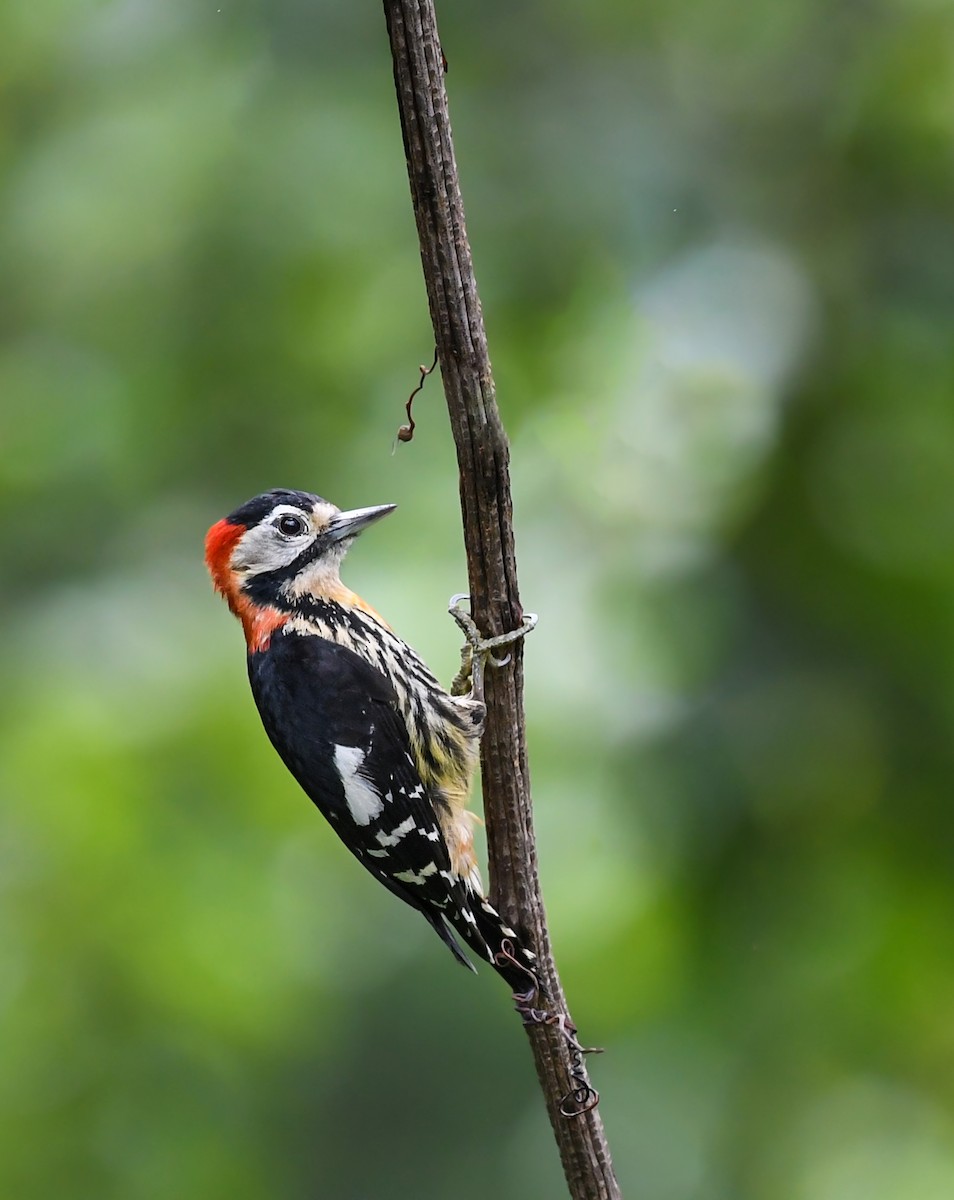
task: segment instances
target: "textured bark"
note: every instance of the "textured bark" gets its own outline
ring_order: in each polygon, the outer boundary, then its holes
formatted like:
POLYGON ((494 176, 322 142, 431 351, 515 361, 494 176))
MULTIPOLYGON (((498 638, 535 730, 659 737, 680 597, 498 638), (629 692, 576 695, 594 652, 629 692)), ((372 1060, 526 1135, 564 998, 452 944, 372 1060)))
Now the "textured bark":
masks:
MULTIPOLYGON (((444 87, 444 63, 432 0, 383 0, 393 56, 395 83, 430 311, 460 470, 460 494, 473 618, 486 638, 516 629, 522 622, 513 539, 508 443, 498 412, 482 314, 467 236, 444 87)), ((487 726, 482 741, 482 773, 492 900, 539 955, 540 977, 547 996, 538 1003, 552 1012, 568 1012, 552 954, 537 869, 525 735, 522 644, 512 645, 512 666, 486 673, 487 726)), ((531 1024, 526 1029, 571 1196, 578 1200, 603 1200, 620 1196, 598 1107, 571 1118, 560 1113, 561 1101, 579 1084, 570 1072, 578 1063, 566 1038, 555 1024, 531 1024)))

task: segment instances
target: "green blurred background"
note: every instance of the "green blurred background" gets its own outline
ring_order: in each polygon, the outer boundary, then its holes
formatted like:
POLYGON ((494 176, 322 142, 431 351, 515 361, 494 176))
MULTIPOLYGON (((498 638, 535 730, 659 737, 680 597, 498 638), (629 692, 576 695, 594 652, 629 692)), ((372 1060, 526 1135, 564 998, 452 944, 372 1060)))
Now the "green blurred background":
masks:
MULTIPOLYGON (((948 1200, 954 1193, 954 816, 952 812, 954 628, 954 8, 944 0, 881 0, 836 6, 812 0, 551 0, 445 3, 441 15, 459 157, 503 414, 511 436, 522 591, 541 623, 527 646, 529 727, 543 878, 558 956, 584 1041, 608 1047, 592 1065, 625 1194, 639 1200, 948 1200)), ((345 507, 396 501, 400 510, 356 547, 345 574, 449 680, 460 640, 443 606, 465 584, 453 452, 436 378, 417 401, 418 437, 391 454, 404 400, 432 349, 380 7, 354 0, 5 0, 0 10, 0 359, 4 686, 0 695, 0 1196, 24 1200, 559 1197, 563 1187, 525 1041, 500 981, 459 971, 423 922, 366 879, 291 781, 266 742, 248 694, 240 629, 210 592, 200 557, 206 526, 247 497, 272 485, 315 489, 345 507)))

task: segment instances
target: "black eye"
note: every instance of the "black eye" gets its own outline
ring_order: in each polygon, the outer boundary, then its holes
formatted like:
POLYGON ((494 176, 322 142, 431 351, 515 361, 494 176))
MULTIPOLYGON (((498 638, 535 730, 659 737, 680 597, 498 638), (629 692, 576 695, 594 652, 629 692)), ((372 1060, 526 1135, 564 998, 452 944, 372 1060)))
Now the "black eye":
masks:
POLYGON ((279 518, 276 524, 277 529, 284 535, 289 536, 299 536, 306 532, 307 527, 305 521, 301 517, 290 514, 285 514, 279 518))

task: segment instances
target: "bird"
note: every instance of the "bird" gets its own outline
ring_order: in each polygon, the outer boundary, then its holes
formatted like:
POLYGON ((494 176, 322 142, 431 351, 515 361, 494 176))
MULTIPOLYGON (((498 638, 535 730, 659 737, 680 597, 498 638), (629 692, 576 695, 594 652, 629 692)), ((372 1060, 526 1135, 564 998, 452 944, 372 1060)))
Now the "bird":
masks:
POLYGON ((450 695, 422 659, 371 606, 341 581, 340 563, 357 536, 397 508, 387 504, 344 511, 314 493, 275 488, 256 496, 211 526, 205 539, 205 559, 214 586, 244 628, 250 686, 265 732, 285 766, 349 850, 384 887, 422 915, 461 964, 476 970, 459 941, 491 965, 519 997, 539 988, 536 955, 499 914, 484 893, 474 843, 475 814, 467 807, 485 719, 479 668, 470 695, 450 695))

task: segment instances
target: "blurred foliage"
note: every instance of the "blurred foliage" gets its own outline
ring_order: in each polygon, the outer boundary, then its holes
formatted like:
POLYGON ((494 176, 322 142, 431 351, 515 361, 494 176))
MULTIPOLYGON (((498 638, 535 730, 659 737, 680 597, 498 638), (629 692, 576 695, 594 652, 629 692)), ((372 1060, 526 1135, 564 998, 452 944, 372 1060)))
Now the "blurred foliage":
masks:
MULTIPOLYGON (((458 150, 513 466, 524 600, 542 619, 528 646, 529 717, 542 868, 558 953, 583 1038, 609 1048, 593 1067, 626 1194, 648 1200, 944 1200, 954 1194, 952 853, 954 425, 954 8, 937 0, 862 2, 492 1, 441 7, 458 150)), ((560 1177, 524 1040, 499 981, 458 971, 423 923, 366 880, 285 774, 263 737, 246 687, 240 632, 206 585, 199 550, 205 527, 249 495, 276 484, 314 489, 348 507, 397 500, 400 512, 355 549, 346 574, 449 679, 458 637, 442 606, 464 584, 453 452, 435 378, 417 401, 418 436, 392 456, 391 443, 430 340, 380 6, 316 0, 6 0, 0 10, 0 458, 6 646, 0 741, 0 1023, 0 1195, 25 1199, 500 1197, 560 1195, 560 1177)))

